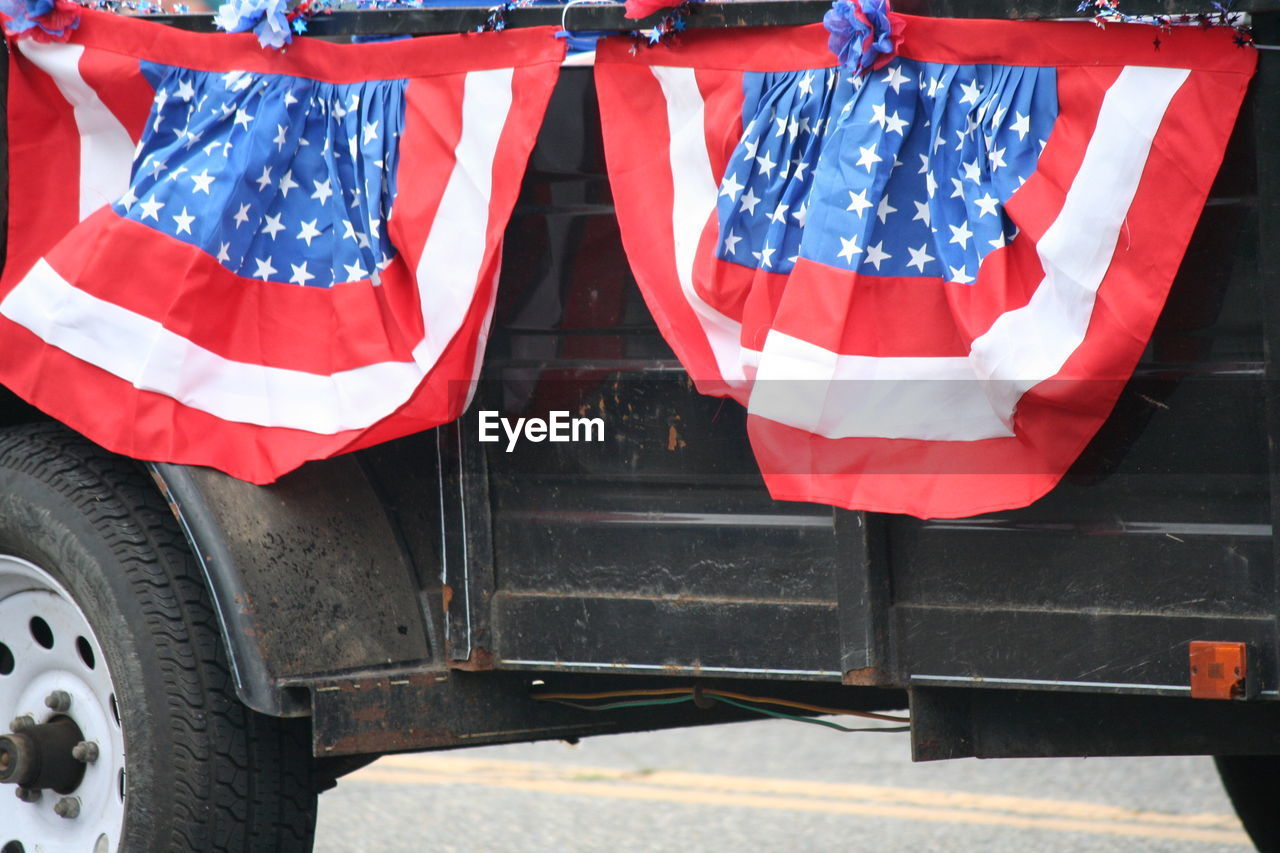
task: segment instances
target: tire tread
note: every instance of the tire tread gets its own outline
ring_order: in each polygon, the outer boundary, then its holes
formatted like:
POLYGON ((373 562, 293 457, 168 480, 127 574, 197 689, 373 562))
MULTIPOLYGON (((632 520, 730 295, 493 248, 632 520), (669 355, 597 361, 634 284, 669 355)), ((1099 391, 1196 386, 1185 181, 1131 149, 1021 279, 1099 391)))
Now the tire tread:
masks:
POLYGON ((131 591, 141 607, 163 677, 168 733, 175 748, 171 756, 179 782, 172 791, 174 819, 169 852, 234 853, 245 851, 304 853, 312 849, 316 804, 307 720, 281 720, 251 711, 236 699, 235 687, 217 619, 202 572, 168 506, 139 463, 107 452, 56 423, 26 425, 0 433, 0 467, 20 472, 49 486, 84 515, 119 561, 131 591))

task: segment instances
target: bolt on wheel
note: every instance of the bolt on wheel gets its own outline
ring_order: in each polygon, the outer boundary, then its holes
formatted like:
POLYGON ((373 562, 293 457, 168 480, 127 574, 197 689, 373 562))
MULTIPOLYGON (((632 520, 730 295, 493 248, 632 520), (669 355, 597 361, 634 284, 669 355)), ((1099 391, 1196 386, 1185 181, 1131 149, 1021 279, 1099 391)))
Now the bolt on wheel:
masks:
POLYGON ((30 561, 11 555, 0 555, 0 853, 33 853, 37 848, 46 853, 102 853, 116 850, 123 832, 126 767, 124 741, 112 677, 94 632, 82 611, 54 576, 30 561))

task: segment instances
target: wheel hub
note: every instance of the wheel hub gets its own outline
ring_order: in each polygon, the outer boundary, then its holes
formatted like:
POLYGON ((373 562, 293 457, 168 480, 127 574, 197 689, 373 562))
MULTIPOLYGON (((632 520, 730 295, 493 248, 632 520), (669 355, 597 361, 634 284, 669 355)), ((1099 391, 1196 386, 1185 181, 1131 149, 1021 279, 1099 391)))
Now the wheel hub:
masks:
POLYGON ((85 774, 85 763, 77 760, 73 754, 76 747, 84 741, 83 734, 71 717, 59 714, 46 723, 26 726, 21 730, 0 736, 0 783, 16 784, 27 789, 51 789, 60 794, 70 794, 78 787, 85 774))
POLYGON ((8 734, 0 727, 0 850, 51 853, 105 853, 119 848, 123 828, 125 761, 123 737, 113 683, 100 644, 83 613, 56 579, 29 561, 0 554, 0 721, 11 721, 8 734))

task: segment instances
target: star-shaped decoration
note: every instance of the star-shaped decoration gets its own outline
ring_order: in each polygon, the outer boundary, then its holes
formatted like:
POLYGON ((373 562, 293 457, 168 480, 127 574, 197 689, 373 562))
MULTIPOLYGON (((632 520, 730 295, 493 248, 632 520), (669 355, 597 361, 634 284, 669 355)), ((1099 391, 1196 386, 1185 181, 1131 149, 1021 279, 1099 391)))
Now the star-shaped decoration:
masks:
POLYGON ((952 193, 948 198, 964 198, 963 183, 961 179, 955 178, 951 178, 954 188, 952 193))
POLYGON ((299 186, 293 179, 291 170, 285 172, 281 179, 279 186, 280 193, 282 197, 287 197, 290 190, 299 186))
POLYGON ((361 281, 369 275, 369 272, 362 267, 358 259, 355 264, 343 264, 347 276, 346 281, 350 282, 361 281))
POLYGON ((798 180, 802 180, 804 176, 804 172, 809 168, 810 164, 802 159, 799 158, 790 162, 793 167, 793 175, 798 180))
POLYGON ((802 203, 798 209, 790 215, 797 220, 798 223, 802 228, 806 226, 808 212, 807 203, 802 203))
POLYGON ((841 249, 836 256, 843 259, 851 265, 853 261, 853 255, 857 254, 861 254, 863 250, 857 246, 856 235, 850 239, 838 238, 841 243, 841 249))
POLYGON ((908 247, 911 258, 907 263, 907 267, 915 267, 919 272, 923 273, 925 264, 937 260, 927 253, 928 244, 926 243, 918 249, 908 247))
POLYGON ((745 211, 750 215, 754 215, 756 206, 760 203, 761 199, 755 196, 752 188, 749 187, 746 193, 743 194, 740 200, 740 212, 745 211))
POLYGON ((926 176, 926 184, 927 194, 930 199, 933 198, 938 187, 937 181, 932 171, 930 171, 926 176))
POLYGON ((732 202, 737 200, 737 196, 745 186, 739 183, 735 172, 725 176, 720 188, 719 196, 728 196, 732 202))
POLYGON ((327 179, 322 182, 313 180, 314 190, 310 197, 319 201, 321 205, 325 204, 328 198, 334 195, 331 186, 331 179, 327 179))
POLYGON ((178 99, 188 101, 192 99, 195 93, 194 88, 188 80, 181 80, 172 96, 178 99))
POLYGON ((870 146, 859 146, 860 155, 855 165, 865 167, 869 174, 872 170, 874 163, 882 161, 882 158, 876 154, 876 144, 870 146))
POLYGON ((1030 132, 1029 115, 1024 115, 1015 110, 1016 120, 1009 125, 1011 130, 1018 133, 1020 141, 1025 140, 1026 135, 1030 132))
POLYGON ((153 178, 158 177, 159 174, 167 168, 166 160, 151 155, 149 166, 151 170, 151 174, 153 178))
POLYGON ((281 151, 283 147, 287 142, 287 125, 277 124, 277 133, 272 142, 277 145, 277 150, 281 151))
POLYGON ((887 193, 880 199, 876 214, 882 224, 884 224, 889 214, 896 212, 898 210, 890 205, 887 193))
POLYGON ((886 83, 893 89, 895 94, 900 94, 900 89, 903 84, 909 82, 909 78, 901 71, 897 63, 892 63, 888 68, 886 76, 881 81, 886 83))
POLYGON ((786 133, 788 122, 787 116, 774 117, 773 121, 778 125, 774 135, 776 137, 781 137, 786 133))
POLYGON ((949 242, 959 244, 962 249, 967 249, 967 241, 974 235, 968 228, 967 222, 960 222, 962 223, 958 226, 948 224, 948 228, 952 231, 952 235, 949 242))
POLYGON ((242 204, 237 212, 233 217, 233 221, 237 222, 236 227, 237 229, 249 220, 248 212, 250 208, 250 204, 242 204))
POLYGON ((850 203, 846 210, 851 211, 855 211, 861 219, 865 210, 873 205, 867 198, 867 189, 864 189, 857 193, 849 191, 850 199, 850 203))
POLYGON ((764 154, 755 158, 760 170, 761 175, 769 176, 777 164, 771 158, 767 150, 764 154))
POLYGON ((745 161, 749 161, 755 158, 758 145, 758 140, 754 140, 745 138, 742 141, 745 151, 743 159, 745 161))
POLYGON ((954 267, 948 267, 950 274, 949 280, 955 283, 962 284, 971 284, 975 279, 967 274, 967 269, 963 266, 958 268, 954 267))
POLYGON ((887 125, 886 130, 887 133, 896 133, 903 136, 903 129, 909 125, 908 121, 901 119, 898 110, 891 116, 887 117, 886 122, 887 125))
POLYGON ((362 129, 362 144, 366 145, 378 139, 378 129, 379 119, 374 121, 365 123, 362 129))
POLYGON ((972 162, 962 163, 965 179, 975 183, 979 183, 981 179, 981 171, 976 157, 972 162))
POLYGON ((736 255, 736 245, 744 238, 737 235, 731 229, 724 239, 723 250, 724 254, 729 255, 736 255))
POLYGON ((262 174, 254 181, 258 184, 259 192, 264 190, 271 184, 271 167, 264 167, 262 174))
POLYGON ((357 236, 353 224, 350 220, 343 220, 344 232, 341 239, 347 239, 349 238, 356 242, 357 236))
POLYGON ((930 226, 931 216, 930 208, 927 203, 916 201, 912 201, 916 208, 916 212, 911 221, 922 221, 926 227, 930 226))
POLYGON ((988 192, 983 198, 975 199, 974 202, 981 211, 980 218, 989 215, 997 215, 997 208, 999 201, 988 192))
POLYGON ((293 94, 292 88, 285 92, 283 99, 284 106, 287 107, 300 102, 293 94))
POLYGON ((194 185, 192 193, 203 192, 208 195, 211 194, 210 189, 212 184, 216 177, 208 173, 207 167, 199 174, 190 176, 194 185))
POLYGON ((752 252, 754 257, 761 262, 762 267, 772 267, 772 256, 776 249, 769 246, 767 242, 760 252, 752 252))
POLYGON ((132 184, 126 190, 125 194, 117 202, 128 212, 138 199, 136 195, 134 194, 132 184))
POLYGON ((959 102, 961 104, 976 104, 982 92, 975 79, 961 86, 963 94, 959 102))
POLYGON ((879 126, 883 129, 887 124, 888 120, 887 111, 887 105, 883 103, 872 104, 872 116, 870 120, 870 124, 875 124, 879 126))
POLYGON ((269 255, 265 260, 261 259, 254 259, 257 267, 252 277, 258 277, 265 282, 269 276, 274 274, 278 271, 272 265, 272 259, 269 255))
POLYGON ((992 149, 987 156, 992 169, 1003 168, 1007 166, 1004 157, 1007 148, 992 149))
POLYGON ((993 249, 999 249, 1007 245, 1006 236, 1002 230, 995 239, 989 241, 989 243, 993 249))
POLYGON ((235 118, 233 124, 242 126, 247 132, 250 121, 254 120, 254 116, 249 115, 244 109, 235 109, 235 118))
POLYGON ((307 262, 304 261, 301 265, 290 264, 292 271, 292 275, 289 281, 300 285, 304 285, 309 281, 316 277, 307 270, 307 262))
POLYGON ((314 219, 309 222, 300 222, 301 230, 296 236, 297 239, 305 241, 308 247, 310 247, 312 239, 321 235, 322 232, 316 228, 318 219, 314 219))
POLYGON ((813 95, 813 88, 814 76, 812 71, 808 71, 805 75, 799 82, 798 86, 801 92, 806 95, 813 95))
POLYGON ((868 246, 867 251, 867 257, 863 263, 874 265, 878 273, 879 272, 881 263, 885 260, 892 258, 892 255, 883 251, 883 240, 874 246, 868 246))
POLYGON ((153 197, 145 201, 141 202, 139 206, 142 210, 139 221, 149 218, 158 221, 158 212, 166 205, 161 202, 157 202, 153 197))
POLYGON ((769 220, 776 223, 779 222, 785 222, 787 210, 789 206, 785 204, 779 203, 774 210, 769 216, 769 220))
POLYGON ((225 264, 230 263, 229 253, 230 243, 228 242, 220 242, 218 251, 216 255, 216 260, 225 264))
POLYGON ((266 216, 264 221, 265 223, 260 233, 266 233, 274 240, 279 231, 284 230, 285 226, 281 222, 283 214, 279 214, 275 216, 266 216))
POLYGON ((187 208, 184 207, 181 214, 172 216, 175 222, 176 228, 175 234, 185 233, 192 234, 190 226, 196 217, 188 214, 187 208))

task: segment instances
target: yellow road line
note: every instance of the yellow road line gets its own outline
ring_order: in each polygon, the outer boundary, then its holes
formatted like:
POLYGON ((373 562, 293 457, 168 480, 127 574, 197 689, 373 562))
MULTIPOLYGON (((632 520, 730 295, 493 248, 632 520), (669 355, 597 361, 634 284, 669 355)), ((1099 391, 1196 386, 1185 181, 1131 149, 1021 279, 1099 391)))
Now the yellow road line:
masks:
POLYGON ((469 785, 539 793, 628 800, 892 818, 917 821, 967 824, 1225 844, 1250 844, 1233 816, 1213 814, 1175 815, 1080 802, 876 786, 663 771, 643 773, 610 768, 469 759, 438 755, 391 756, 346 778, 352 781, 422 785, 469 785))

